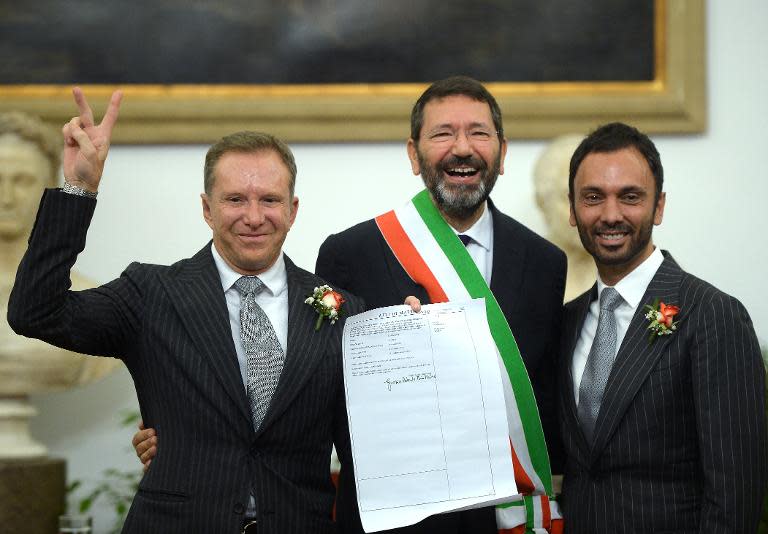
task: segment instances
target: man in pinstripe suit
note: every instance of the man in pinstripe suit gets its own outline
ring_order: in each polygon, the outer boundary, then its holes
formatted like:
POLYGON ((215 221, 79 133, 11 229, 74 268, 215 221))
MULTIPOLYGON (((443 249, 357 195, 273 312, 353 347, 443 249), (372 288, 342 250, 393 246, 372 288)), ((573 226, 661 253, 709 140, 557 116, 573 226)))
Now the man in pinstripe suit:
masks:
MULTIPOLYGON (((121 93, 114 94, 103 121, 97 125, 80 89, 73 90, 81 114, 64 127, 64 189, 45 191, 25 256, 19 268, 9 305, 9 322, 16 332, 78 352, 122 358, 133 377, 144 420, 163 434, 163 446, 141 483, 122 532, 134 533, 332 533, 335 529, 330 517, 334 494, 327 467, 333 441, 343 445, 347 437, 341 370, 341 324, 315 329, 315 311, 303 302, 322 281, 314 275, 298 268, 282 252, 282 244, 296 216, 299 200, 293 195, 296 167, 288 146, 265 133, 243 132, 226 137, 211 147, 206 157, 203 215, 213 232, 213 240, 194 256, 168 267, 134 263, 117 279, 96 289, 69 292, 69 271, 83 247, 120 103, 121 93), (272 324, 244 322, 244 331, 270 331, 271 364, 280 368, 268 401, 253 393, 262 374, 255 371, 248 333, 240 340, 240 278, 267 288, 255 296, 257 305, 250 304, 244 288, 243 309, 256 310, 272 324)), ((345 314, 356 314, 363 307, 358 299, 346 294, 345 314)))
POLYGON ((572 225, 577 227, 584 247, 594 258, 599 276, 595 287, 566 305, 561 355, 561 426, 567 454, 563 494, 565 524, 567 533, 619 532, 624 533, 746 533, 755 532, 767 478, 764 402, 764 371, 756 336, 750 319, 741 302, 682 270, 669 254, 654 247, 651 237, 653 225, 661 224, 664 210, 663 171, 657 150, 649 138, 628 125, 613 123, 599 128, 582 142, 571 159, 569 184, 572 225), (600 310, 603 294, 619 294, 610 307, 600 310), (656 303, 661 315, 648 309, 656 303))

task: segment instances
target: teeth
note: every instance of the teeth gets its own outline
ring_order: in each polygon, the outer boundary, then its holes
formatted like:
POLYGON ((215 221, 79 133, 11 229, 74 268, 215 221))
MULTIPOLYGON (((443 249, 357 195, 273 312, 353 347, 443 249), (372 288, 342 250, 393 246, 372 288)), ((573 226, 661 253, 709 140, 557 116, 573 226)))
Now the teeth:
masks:
POLYGON ((602 233, 604 234, 599 234, 601 238, 609 240, 618 240, 626 236, 627 235, 626 233, 610 234, 606 234, 602 233))
POLYGON ((459 174, 470 175, 475 173, 478 171, 474 168, 450 168, 452 169, 448 169, 448 172, 459 174))

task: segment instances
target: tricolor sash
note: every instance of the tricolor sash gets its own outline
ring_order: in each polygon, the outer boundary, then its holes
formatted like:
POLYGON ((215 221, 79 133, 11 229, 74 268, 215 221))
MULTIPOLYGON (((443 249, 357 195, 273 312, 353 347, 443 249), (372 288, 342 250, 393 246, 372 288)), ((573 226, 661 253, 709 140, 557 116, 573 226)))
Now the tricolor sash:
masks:
POLYGON ((408 275, 417 283, 424 287, 433 303, 485 297, 488 321, 498 354, 507 372, 502 374, 514 476, 521 495, 511 502, 496 507, 496 517, 499 534, 548 533, 562 532, 562 520, 556 503, 551 499, 552 485, 550 466, 544 436, 532 387, 516 342, 506 319, 492 292, 466 249, 432 202, 427 190, 422 190, 407 205, 384 214, 375 219, 381 234, 408 275))

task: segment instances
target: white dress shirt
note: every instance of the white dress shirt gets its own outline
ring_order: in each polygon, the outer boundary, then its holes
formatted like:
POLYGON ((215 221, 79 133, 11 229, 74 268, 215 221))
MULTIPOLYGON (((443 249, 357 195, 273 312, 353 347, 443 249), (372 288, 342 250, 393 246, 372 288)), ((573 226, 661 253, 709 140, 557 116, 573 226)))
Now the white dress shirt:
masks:
POLYGON ((455 233, 469 236, 472 239, 466 246, 468 252, 477 266, 479 271, 489 285, 492 273, 493 251, 493 224, 492 217, 486 201, 481 217, 470 228, 463 232, 459 232, 452 228, 455 233))
MULTIPOLYGON (((660 249, 655 248, 651 255, 630 273, 620 280, 614 287, 623 300, 616 308, 614 312, 616 321, 617 337, 616 350, 618 351, 632 319, 647 288, 664 259, 660 249)), ((597 282, 598 298, 591 303, 574 350, 572 362, 572 372, 575 400, 578 406, 580 384, 586 365, 588 356, 596 333, 599 315, 599 297, 603 289, 608 287, 598 276, 597 282)))
MULTIPOLYGON (((284 354, 287 350, 288 302, 287 277, 282 251, 275 263, 266 271, 257 276, 266 286, 255 296, 256 303, 262 308, 273 327, 284 354)), ((240 293, 234 285, 236 281, 243 276, 233 270, 219 254, 214 244, 211 244, 211 251, 219 274, 227 305, 230 326, 235 347, 243 386, 247 393, 247 367, 245 351, 240 335, 240 293)), ((256 504, 254 495, 250 495, 245 517, 250 518, 256 516, 256 504)))
MULTIPOLYGON (((265 287, 256 297, 256 303, 261 307, 272 324, 279 342, 285 355, 287 348, 288 303, 287 278, 284 259, 282 251, 274 265, 257 277, 263 282, 265 287)), ((211 248, 214 260, 219 274, 227 305, 230 326, 244 388, 246 387, 247 368, 245 351, 240 336, 240 294, 234 284, 242 275, 234 271, 219 254, 215 247, 212 243, 211 248)))

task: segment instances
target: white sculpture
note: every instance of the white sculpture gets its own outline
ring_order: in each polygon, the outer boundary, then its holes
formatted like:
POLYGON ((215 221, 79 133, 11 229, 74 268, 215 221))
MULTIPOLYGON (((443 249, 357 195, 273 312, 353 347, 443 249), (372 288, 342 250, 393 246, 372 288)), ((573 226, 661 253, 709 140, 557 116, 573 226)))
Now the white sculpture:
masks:
MULTIPOLYGON (((27 239, 32 228, 43 189, 57 186, 62 145, 61 135, 34 117, 18 112, 0 113, 0 460, 44 456, 47 449, 29 436, 28 420, 37 413, 28 400, 28 394, 66 389, 91 382, 110 372, 119 361, 111 358, 93 358, 69 352, 36 340, 16 335, 7 323, 8 300, 17 268, 27 246, 27 239)), ((72 274, 72 288, 81 289, 96 285, 81 277, 72 274)))
POLYGON ((583 135, 572 134, 555 138, 542 152, 536 162, 534 170, 534 186, 537 205, 542 213, 548 229, 547 238, 566 253, 568 260, 568 270, 565 294, 565 301, 571 300, 591 287, 595 283, 596 275, 593 259, 583 248, 576 228, 570 226, 569 221, 570 206, 568 198, 568 182, 570 158, 584 137, 583 135))

